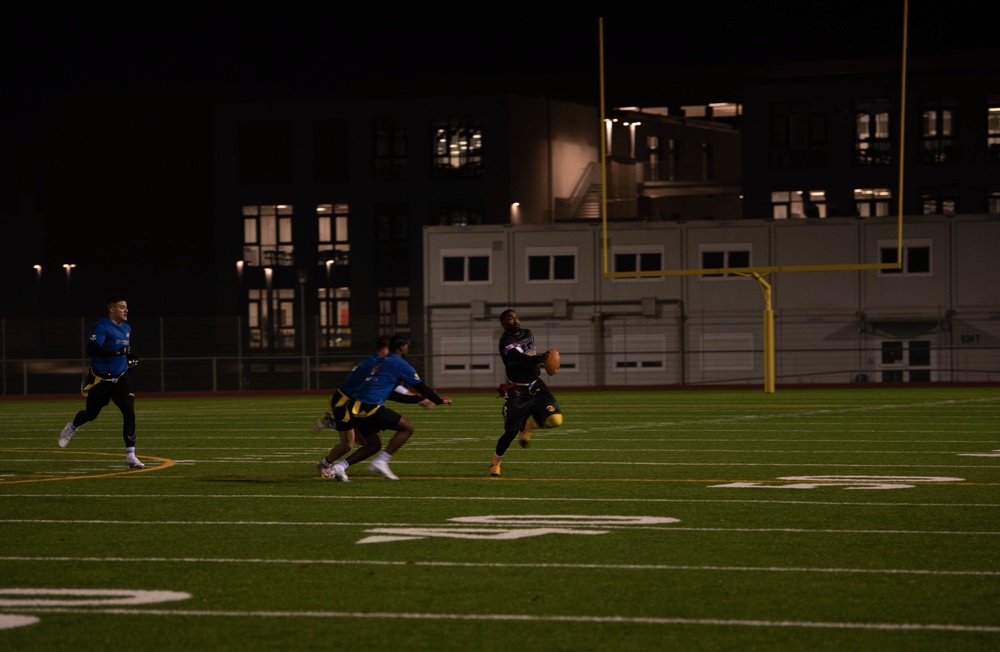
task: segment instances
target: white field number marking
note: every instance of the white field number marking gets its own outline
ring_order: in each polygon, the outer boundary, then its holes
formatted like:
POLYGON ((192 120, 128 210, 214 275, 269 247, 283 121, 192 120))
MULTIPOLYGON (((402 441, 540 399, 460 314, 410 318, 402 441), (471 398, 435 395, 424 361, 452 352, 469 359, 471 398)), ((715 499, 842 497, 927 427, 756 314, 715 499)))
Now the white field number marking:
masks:
POLYGON ((953 482, 962 482, 965 478, 924 476, 876 476, 832 475, 830 476, 788 476, 776 478, 777 482, 739 482, 716 485, 712 485, 708 488, 761 488, 784 489, 810 489, 836 487, 852 490, 881 490, 911 488, 918 484, 953 482))
POLYGON ((608 534, 600 527, 676 523, 679 519, 666 517, 588 516, 576 515, 490 515, 470 517, 457 517, 448 520, 457 523, 509 526, 490 528, 454 528, 444 527, 394 528, 375 528, 364 531, 373 535, 359 540, 359 544, 380 543, 431 538, 445 538, 479 540, 510 540, 554 534, 573 535, 595 535, 608 534))
MULTIPOLYGON (((188 593, 169 591, 122 590, 110 589, 58 589, 0 588, 0 607, 6 607, 22 609, 34 607, 77 607, 81 606, 94 607, 153 604, 157 603, 184 600, 192 597, 188 593)), ((34 616, 0 614, 0 630, 32 625, 40 621, 34 616)))

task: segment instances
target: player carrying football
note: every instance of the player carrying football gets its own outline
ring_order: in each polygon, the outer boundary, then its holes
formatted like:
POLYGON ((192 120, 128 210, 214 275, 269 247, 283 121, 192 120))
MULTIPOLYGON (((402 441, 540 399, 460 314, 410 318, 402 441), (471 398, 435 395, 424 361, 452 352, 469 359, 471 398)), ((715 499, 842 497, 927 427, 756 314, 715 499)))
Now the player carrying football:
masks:
POLYGON ((521 329, 519 314, 511 308, 500 314, 500 322, 504 330, 499 340, 499 352, 505 367, 508 382, 497 389, 506 398, 502 411, 504 422, 504 432, 497 441, 490 467, 490 476, 500 476, 501 459, 515 438, 519 436, 522 447, 527 447, 533 427, 554 428, 562 424, 563 418, 558 402, 540 376, 540 369, 548 359, 548 353, 537 354, 533 335, 530 329, 521 329))

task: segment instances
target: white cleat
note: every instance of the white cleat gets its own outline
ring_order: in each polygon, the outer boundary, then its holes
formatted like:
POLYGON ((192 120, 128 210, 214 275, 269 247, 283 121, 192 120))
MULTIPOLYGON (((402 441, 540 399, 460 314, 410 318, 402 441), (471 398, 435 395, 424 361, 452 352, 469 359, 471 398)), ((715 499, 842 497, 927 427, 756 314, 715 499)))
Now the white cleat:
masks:
POLYGON ((133 455, 128 455, 125 462, 127 468, 132 469, 141 469, 145 468, 145 464, 141 462, 138 458, 133 455))
POLYGON ((325 429, 335 429, 332 415, 327 411, 322 417, 315 422, 313 429, 316 433, 325 429))
POLYGON ((368 465, 369 470, 390 480, 397 480, 399 479, 390 469, 387 462, 380 460, 374 460, 368 465))
POLYGON ((71 420, 63 429, 59 437, 58 444, 61 448, 66 448, 77 429, 73 425, 71 420))

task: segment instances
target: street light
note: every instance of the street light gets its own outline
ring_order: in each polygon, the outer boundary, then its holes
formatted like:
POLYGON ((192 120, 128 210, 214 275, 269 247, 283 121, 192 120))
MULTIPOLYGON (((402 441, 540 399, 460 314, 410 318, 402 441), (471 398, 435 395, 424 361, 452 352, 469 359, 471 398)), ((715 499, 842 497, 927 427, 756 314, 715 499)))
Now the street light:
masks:
MULTIPOLYGON (((67 263, 62 265, 66 271, 67 287, 71 289, 71 279, 72 269, 78 265, 74 264, 67 263)), ((40 266, 36 266, 36 269, 38 269, 40 274, 40 266)))

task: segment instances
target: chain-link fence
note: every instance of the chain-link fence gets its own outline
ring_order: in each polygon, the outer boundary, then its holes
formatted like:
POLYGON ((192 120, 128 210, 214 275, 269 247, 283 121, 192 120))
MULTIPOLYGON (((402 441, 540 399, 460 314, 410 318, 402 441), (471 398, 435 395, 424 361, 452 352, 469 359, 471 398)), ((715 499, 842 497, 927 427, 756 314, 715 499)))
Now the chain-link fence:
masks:
MULTIPOLYGON (((245 322, 239 318, 131 318, 133 351, 141 359, 134 373, 134 388, 142 393, 333 390, 356 363, 371 352, 369 348, 312 350, 307 347, 262 349, 251 343, 245 322)), ((952 342, 946 331, 925 339, 881 339, 853 332, 847 341, 818 342, 799 335, 791 319, 778 326, 774 354, 775 379, 780 385, 905 382, 1000 383, 1000 347, 989 336, 975 342, 952 342)), ((604 344, 584 344, 576 349, 560 346, 564 368, 548 381, 553 387, 759 385, 764 384, 762 338, 751 332, 760 326, 754 318, 737 328, 751 337, 711 337, 689 322, 685 334, 663 346, 630 334, 609 336, 604 344)), ((75 394, 90 362, 85 343, 95 319, 35 319, 0 318, 0 357, 3 395, 75 394)), ((504 378, 491 329, 500 331, 490 319, 485 337, 468 339, 475 351, 448 350, 440 346, 411 352, 410 361, 428 383, 437 388, 491 389, 504 378)), ((539 344, 579 341, 564 334, 565 325, 535 327, 539 344)), ((320 339, 307 333, 306 342, 316 342, 320 339)))

